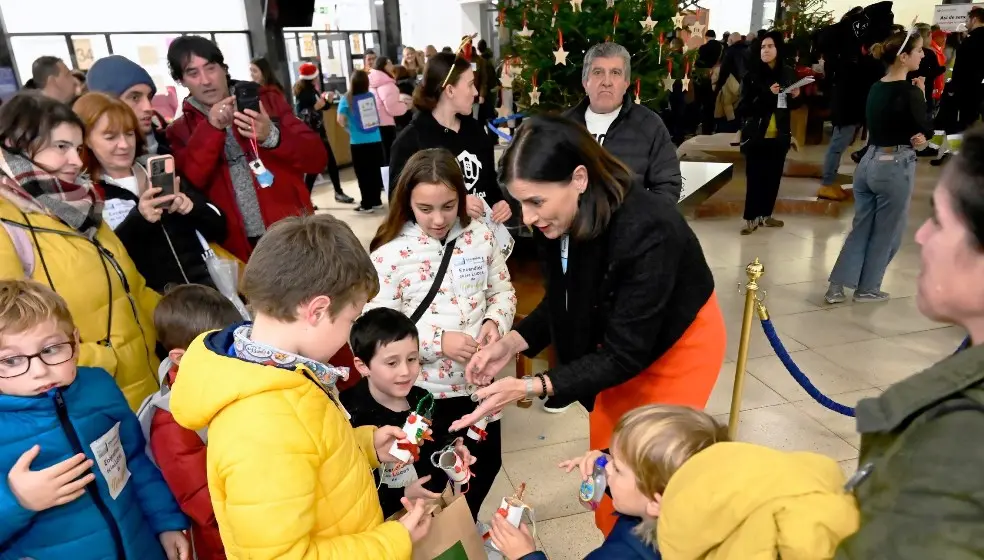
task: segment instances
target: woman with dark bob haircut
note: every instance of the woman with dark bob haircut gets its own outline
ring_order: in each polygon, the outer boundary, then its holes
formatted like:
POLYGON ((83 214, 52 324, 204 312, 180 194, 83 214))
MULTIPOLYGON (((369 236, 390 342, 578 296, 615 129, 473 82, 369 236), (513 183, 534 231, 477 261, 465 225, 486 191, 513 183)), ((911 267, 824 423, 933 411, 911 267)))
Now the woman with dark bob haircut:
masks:
MULTIPOLYGON (((697 238, 673 203, 635 184, 632 172, 600 146, 584 127, 558 116, 537 116, 522 125, 500 162, 500 180, 521 205, 523 222, 532 228, 545 278, 546 294, 533 312, 498 341, 479 350, 465 369, 469 382, 487 385, 519 351, 533 357, 553 343, 559 365, 545 374, 526 379, 504 378, 476 392, 483 405, 451 427, 453 431, 522 398, 549 398, 551 410, 559 410, 578 400, 590 413, 590 448, 608 449, 614 425, 625 412, 642 405, 656 403, 704 407, 717 378, 725 353, 725 325, 714 291, 714 282, 697 238)), ((604 501, 595 519, 605 533, 615 522, 610 501, 604 501)))
POLYGON ((857 499, 861 515, 861 529, 841 543, 834 559, 949 559, 979 557, 984 547, 984 446, 980 445, 980 434, 984 433, 984 281, 984 150, 984 128, 979 126, 965 136, 960 153, 947 165, 932 196, 933 213, 916 232, 915 240, 920 246, 922 267, 918 278, 917 305, 922 315, 941 323, 959 326, 969 334, 965 349, 886 389, 879 397, 862 400, 856 407, 857 428, 862 437, 857 473, 848 485, 857 499))

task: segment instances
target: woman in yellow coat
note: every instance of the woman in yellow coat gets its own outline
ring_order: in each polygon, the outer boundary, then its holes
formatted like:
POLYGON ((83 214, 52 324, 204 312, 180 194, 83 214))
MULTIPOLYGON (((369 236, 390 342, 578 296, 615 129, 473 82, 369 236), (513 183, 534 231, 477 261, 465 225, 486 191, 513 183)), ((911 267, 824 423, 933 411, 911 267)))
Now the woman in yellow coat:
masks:
POLYGON ((78 153, 83 143, 83 124, 68 106, 34 92, 25 92, 17 95, 0 109, 0 146, 0 278, 29 278, 50 286, 67 301, 79 330, 79 365, 103 368, 114 376, 132 408, 136 409, 146 396, 157 390, 155 346, 156 336, 151 316, 160 296, 147 287, 119 240, 101 219, 101 205, 88 186, 76 184, 82 167, 78 153))

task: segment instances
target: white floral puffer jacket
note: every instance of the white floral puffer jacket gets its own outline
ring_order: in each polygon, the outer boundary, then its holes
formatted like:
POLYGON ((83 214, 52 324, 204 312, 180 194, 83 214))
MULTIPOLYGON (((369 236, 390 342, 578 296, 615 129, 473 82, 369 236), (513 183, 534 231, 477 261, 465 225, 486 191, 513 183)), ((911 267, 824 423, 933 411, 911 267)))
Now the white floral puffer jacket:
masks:
MULTIPOLYGON (((419 333, 422 371, 417 385, 428 390, 437 398, 467 396, 464 366, 442 355, 442 336, 445 331, 462 332, 477 338, 483 322, 488 318, 496 323, 501 337, 511 329, 517 301, 506 264, 506 255, 498 247, 491 231, 478 220, 474 220, 465 228, 456 223, 446 240, 457 239, 452 258, 439 291, 417 325, 419 333)), ((426 234, 414 223, 407 223, 397 238, 372 252, 371 257, 380 279, 380 292, 364 309, 387 307, 411 316, 429 291, 442 260, 444 244, 426 234)))

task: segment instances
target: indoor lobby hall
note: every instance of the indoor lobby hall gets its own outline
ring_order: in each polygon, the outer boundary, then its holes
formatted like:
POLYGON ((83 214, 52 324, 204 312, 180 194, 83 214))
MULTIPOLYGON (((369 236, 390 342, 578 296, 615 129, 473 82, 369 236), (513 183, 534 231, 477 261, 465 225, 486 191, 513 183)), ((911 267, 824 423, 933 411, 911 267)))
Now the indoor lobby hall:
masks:
MULTIPOLYGON (((773 323, 794 361, 822 393, 850 407, 860 399, 877 395, 886 387, 928 367, 954 351, 966 335, 960 329, 932 322, 921 315, 915 305, 916 281, 920 266, 919 248, 912 235, 930 213, 929 199, 941 170, 920 159, 904 244, 889 268, 883 288, 893 296, 889 302, 827 306, 823 301, 827 277, 850 227, 853 210, 848 202, 838 218, 789 214, 779 215, 786 225, 780 229, 760 229, 751 235, 741 237, 739 217, 690 220, 713 272, 728 331, 727 357, 707 408, 722 423, 728 422, 744 299, 738 288, 747 282, 745 266, 758 257, 767 269, 760 282, 773 323)), ((552 560, 579 560, 602 541, 591 514, 577 503, 578 477, 555 468, 558 462, 584 452, 589 444, 587 414, 578 404, 561 415, 547 414, 537 402, 530 408, 507 407, 503 420, 503 465, 481 517, 487 521, 503 496, 510 495, 519 483, 527 483, 526 501, 535 509, 537 541, 552 560)), ((738 439, 782 449, 815 451, 836 459, 847 474, 855 471, 860 440, 852 419, 827 410, 810 398, 788 373, 771 348, 757 320, 753 321, 741 410, 738 439)), ((356 215, 351 206, 337 204, 323 183, 314 190, 317 206, 347 222, 367 247, 383 215, 356 215)), ((511 261, 517 293, 522 313, 537 304, 539 280, 525 274, 531 267, 511 261)), ((354 176, 349 169, 342 171, 344 189, 351 194, 357 192, 354 176)), ((803 158, 820 162, 825 146, 808 146, 803 158)), ((855 167, 845 155, 841 173, 849 175, 855 167)))

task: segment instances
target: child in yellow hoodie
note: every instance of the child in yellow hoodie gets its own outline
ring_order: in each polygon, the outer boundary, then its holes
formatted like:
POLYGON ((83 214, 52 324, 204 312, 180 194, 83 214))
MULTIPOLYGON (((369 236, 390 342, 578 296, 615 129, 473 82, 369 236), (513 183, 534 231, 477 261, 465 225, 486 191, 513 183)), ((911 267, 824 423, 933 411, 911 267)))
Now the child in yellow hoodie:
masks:
POLYGON ((338 399, 335 381, 348 373, 326 363, 348 340, 352 324, 379 286, 376 271, 361 244, 348 226, 328 214, 284 219, 272 227, 258 243, 245 269, 242 285, 256 320, 198 337, 187 350, 171 394, 171 411, 177 423, 193 431, 208 427, 207 479, 222 541, 229 559, 410 560, 412 543, 426 535, 430 518, 423 503, 403 502, 409 513, 398 522, 384 522, 371 471, 383 461, 396 462, 387 452, 394 441, 406 437, 398 427, 352 427, 338 399))

